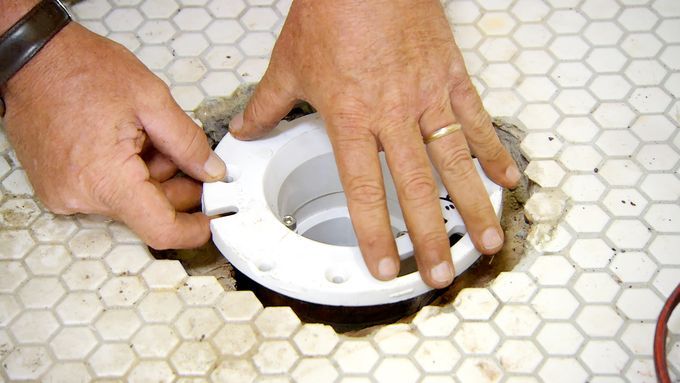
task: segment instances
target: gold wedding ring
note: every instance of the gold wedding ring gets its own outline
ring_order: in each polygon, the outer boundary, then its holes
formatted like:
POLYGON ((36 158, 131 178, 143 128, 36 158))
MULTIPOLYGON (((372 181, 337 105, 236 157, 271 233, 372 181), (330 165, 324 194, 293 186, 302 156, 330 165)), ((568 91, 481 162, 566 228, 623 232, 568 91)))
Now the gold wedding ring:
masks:
POLYGON ((449 135, 461 129, 463 127, 457 123, 453 123, 442 128, 438 129, 429 135, 423 138, 424 144, 428 144, 439 139, 449 135))

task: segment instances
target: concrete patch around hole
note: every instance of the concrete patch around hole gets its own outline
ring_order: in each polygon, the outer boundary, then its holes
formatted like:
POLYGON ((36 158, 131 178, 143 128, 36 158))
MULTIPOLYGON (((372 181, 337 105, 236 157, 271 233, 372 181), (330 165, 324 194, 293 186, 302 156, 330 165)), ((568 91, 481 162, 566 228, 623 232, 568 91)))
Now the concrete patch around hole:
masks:
MULTIPOLYGON (((530 221, 545 222, 534 214, 525 214, 524 207, 538 186, 523 175, 518 188, 504 191, 501 224, 504 230, 506 241, 501 251, 493 256, 483 256, 472 266, 455 280, 450 287, 440 292, 430 305, 443 306, 448 305, 463 288, 486 286, 502 272, 512 270, 519 265, 527 251, 526 244, 532 229, 530 221)), ((158 258, 180 260, 189 275, 214 275, 227 291, 243 287, 237 286, 236 277, 237 273, 211 242, 200 248, 188 250, 151 251, 158 258)), ((246 84, 239 87, 230 97, 207 99, 193 113, 200 120, 212 147, 216 146, 228 131, 228 125, 231 118, 243 110, 257 84, 246 84)), ((520 144, 525 135, 524 130, 518 126, 518 121, 495 118, 493 124, 502 143, 509 151, 523 173, 529 163, 520 150, 520 144)), ((349 328, 335 327, 340 331, 348 331, 346 335, 363 336, 380 327, 368 324, 349 328)), ((297 105, 285 119, 290 120, 315 112, 312 106, 304 102, 297 105)), ((549 215, 555 216, 554 206, 564 206, 564 202, 555 202, 551 195, 547 195, 548 201, 536 200, 534 211, 540 213, 542 208, 548 203, 549 215)), ((414 314, 397 320, 403 323, 410 323, 414 314)), ((302 319, 313 317, 303 312, 297 312, 302 319)))

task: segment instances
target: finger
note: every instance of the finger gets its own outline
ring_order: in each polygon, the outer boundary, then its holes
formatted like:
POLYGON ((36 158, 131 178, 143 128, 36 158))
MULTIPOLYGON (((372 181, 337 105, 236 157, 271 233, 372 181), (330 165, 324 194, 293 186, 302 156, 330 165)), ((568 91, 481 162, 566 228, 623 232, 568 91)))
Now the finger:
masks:
POLYGON ((486 174, 496 183, 507 188, 512 188, 516 186, 521 176, 517 166, 511 156, 501 143, 492 125, 490 116, 484 108, 479 96, 463 66, 462 73, 456 77, 460 79, 453 88, 450 95, 452 109, 462 125, 466 139, 472 151, 478 159, 486 174))
POLYGON ((176 211, 185 212, 200 206, 202 190, 201 184, 187 177, 175 177, 168 180, 157 185, 163 192, 165 196, 176 211))
POLYGON ((176 212, 162 190, 139 175, 144 164, 140 157, 135 156, 128 159, 133 162, 124 164, 129 170, 132 166, 133 171, 122 172, 116 183, 117 187, 115 191, 111 193, 112 197, 108 204, 111 210, 110 214, 121 220, 140 236, 142 240, 155 249, 180 248, 188 248, 197 247, 205 243, 210 237, 209 221, 207 216, 201 213, 188 214, 176 212))
POLYGON ((149 170, 150 177, 155 180, 161 182, 168 180, 176 174, 178 169, 176 165, 167 156, 153 148, 152 148, 147 151, 143 157, 149 170))
MULTIPOLYGON (((449 135, 427 144, 427 150, 431 159, 454 203, 465 223, 466 229, 477 249, 484 254, 491 254, 499 251, 503 241, 503 233, 486 191, 472 160, 463 132, 459 130, 449 135)), ((448 102, 443 102, 439 108, 433 108, 426 110, 420 120, 421 128, 425 136, 442 127, 457 122, 448 102)))
POLYGON ((295 105, 296 99, 288 89, 291 89, 290 81, 286 80, 281 72, 275 69, 277 65, 270 65, 247 105, 243 113, 240 113, 233 117, 229 124, 229 131, 234 137, 244 140, 250 140, 262 137, 272 130, 295 105))
POLYGON ((176 103, 170 96, 158 101, 161 105, 154 105, 139 117, 156 149, 165 155, 183 171, 197 180, 208 182, 223 179, 226 175, 226 168, 223 162, 210 148, 203 130, 194 123, 191 119, 176 103))
POLYGON ((379 157, 375 138, 369 130, 363 126, 348 126, 355 124, 339 118, 335 120, 327 119, 328 132, 332 143, 340 177, 345 193, 352 222, 363 257, 369 270, 374 277, 381 280, 389 280, 395 278, 399 271, 399 260, 390 222, 387 206, 379 157))
POLYGON ((451 257, 436 185, 416 121, 404 119, 397 123, 389 122, 380 132, 380 140, 385 150, 388 165, 394 181, 403 215, 415 250, 416 260, 423 280, 429 285, 436 288, 446 287, 452 282, 455 275, 451 257))

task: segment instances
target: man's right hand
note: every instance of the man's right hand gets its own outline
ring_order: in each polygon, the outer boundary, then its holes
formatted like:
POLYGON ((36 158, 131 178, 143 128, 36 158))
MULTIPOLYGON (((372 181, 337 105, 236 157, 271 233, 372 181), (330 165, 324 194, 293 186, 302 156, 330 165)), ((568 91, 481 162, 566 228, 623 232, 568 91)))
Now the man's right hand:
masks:
POLYGON ((201 185, 190 178, 173 178, 179 168, 196 180, 207 182, 222 179, 226 171, 224 163, 211 151, 203 132, 181 109, 172 98, 166 85, 123 47, 91 32, 75 23, 69 23, 37 55, 8 82, 3 92, 7 110, 4 123, 8 136, 39 198, 53 212, 65 214, 80 212, 102 214, 124 222, 153 248, 183 248, 199 246, 207 241, 210 235, 208 217, 200 213, 183 213, 200 202, 201 185))

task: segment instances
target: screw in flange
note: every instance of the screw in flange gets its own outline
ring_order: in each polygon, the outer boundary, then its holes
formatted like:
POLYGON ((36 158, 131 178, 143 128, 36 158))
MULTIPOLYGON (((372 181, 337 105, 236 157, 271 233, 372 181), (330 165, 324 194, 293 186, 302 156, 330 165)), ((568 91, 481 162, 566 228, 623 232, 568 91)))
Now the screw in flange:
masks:
POLYGON ((295 218, 294 217, 290 215, 287 215, 282 218, 283 225, 284 224, 288 229, 293 230, 297 229, 296 228, 297 222, 295 218))

